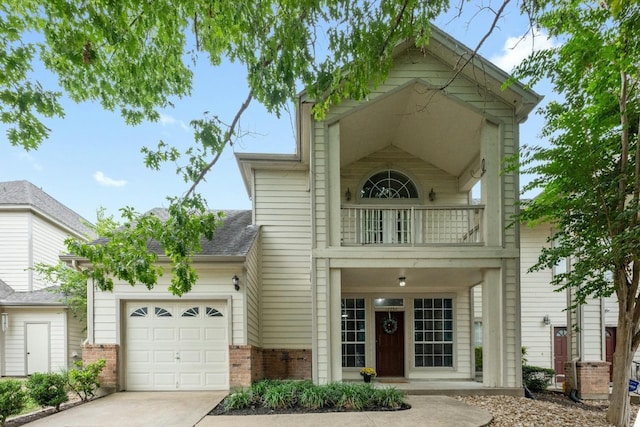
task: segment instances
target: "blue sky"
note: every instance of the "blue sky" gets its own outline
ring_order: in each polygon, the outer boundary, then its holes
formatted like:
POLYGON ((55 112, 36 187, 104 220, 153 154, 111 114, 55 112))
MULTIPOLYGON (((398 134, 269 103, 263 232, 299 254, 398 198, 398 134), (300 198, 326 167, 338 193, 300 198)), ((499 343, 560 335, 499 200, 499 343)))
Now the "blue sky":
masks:
MULTIPOLYGON (((174 109, 163 111, 161 122, 127 126, 117 112, 104 111, 98 104, 65 102, 65 118, 45 122, 52 131, 50 136, 36 152, 10 146, 4 133, 0 134, 0 181, 28 180, 90 221, 95 221, 97 208, 103 207, 112 215, 119 219, 118 208, 130 205, 140 212, 168 204, 165 197, 181 195, 189 187, 175 173, 170 164, 158 172, 145 169, 140 149, 144 146, 155 148, 159 140, 185 147, 192 143, 192 133, 188 125, 190 120, 201 118, 206 110, 229 123, 247 94, 244 68, 236 64, 225 64, 219 68, 201 67, 196 73, 191 98, 176 100, 174 109)), ((232 152, 258 152, 291 153, 294 149, 294 112, 284 113, 279 119, 267 113, 262 106, 254 102, 244 115, 240 125, 244 137, 232 147, 227 146, 219 162, 207 176, 200 188, 212 209, 250 209, 251 205, 232 152)), ((527 29, 527 21, 519 15, 514 5, 479 52, 508 72, 532 47, 531 40, 518 41, 527 29)), ((477 2, 465 2, 465 17, 452 20, 455 10, 437 20, 437 26, 473 49, 489 27, 492 15, 477 2)), ((535 144, 542 125, 541 118, 533 115, 521 127, 521 144, 535 144)), ((55 82, 51 76, 36 72, 37 79, 46 82, 55 82)), ((538 85, 535 90, 549 99, 548 87, 538 85)), ((544 37, 537 37, 534 44, 541 48, 546 41, 544 37)))

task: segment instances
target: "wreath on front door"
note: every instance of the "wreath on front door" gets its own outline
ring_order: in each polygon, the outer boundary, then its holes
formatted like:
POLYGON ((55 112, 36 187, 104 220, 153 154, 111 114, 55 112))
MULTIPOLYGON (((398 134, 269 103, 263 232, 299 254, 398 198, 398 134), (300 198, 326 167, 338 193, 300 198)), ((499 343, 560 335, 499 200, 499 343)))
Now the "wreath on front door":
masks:
POLYGON ((393 334, 397 331, 398 327, 398 323, 396 319, 391 317, 390 317, 383 320, 382 325, 384 332, 388 334, 393 334))

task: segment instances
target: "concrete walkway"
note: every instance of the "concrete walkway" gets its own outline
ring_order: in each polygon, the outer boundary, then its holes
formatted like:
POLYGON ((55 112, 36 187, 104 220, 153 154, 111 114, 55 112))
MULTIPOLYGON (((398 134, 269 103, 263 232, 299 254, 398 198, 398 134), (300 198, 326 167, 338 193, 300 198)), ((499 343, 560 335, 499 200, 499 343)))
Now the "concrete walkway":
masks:
POLYGON ((222 427, 229 426, 266 427, 270 426, 285 427, 301 426, 310 427, 342 427, 392 426, 396 427, 426 425, 433 427, 479 427, 488 425, 493 417, 488 411, 467 405, 453 398, 444 396, 423 396, 411 395, 406 398, 412 408, 404 411, 378 412, 358 412, 311 414, 244 416, 212 416, 206 415, 226 396, 227 392, 122 392, 109 395, 25 425, 32 427, 105 427, 110 426, 147 427, 222 427))
POLYGON ((225 391, 215 392, 201 392, 121 392, 108 395, 62 411, 25 425, 31 427, 163 427, 190 427, 195 425, 229 393, 225 391))

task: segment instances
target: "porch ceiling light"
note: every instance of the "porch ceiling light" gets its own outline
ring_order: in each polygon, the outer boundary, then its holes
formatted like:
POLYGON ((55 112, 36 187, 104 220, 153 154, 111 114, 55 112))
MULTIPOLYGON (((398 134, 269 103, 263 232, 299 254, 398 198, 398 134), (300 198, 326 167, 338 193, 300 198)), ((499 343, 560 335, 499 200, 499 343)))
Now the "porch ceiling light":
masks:
POLYGON ((406 284, 406 279, 403 275, 403 277, 399 277, 399 285, 400 287, 404 287, 406 284))
POLYGON ((236 291, 239 291, 240 289, 239 280, 238 276, 234 274, 234 275, 232 278, 232 283, 236 291))

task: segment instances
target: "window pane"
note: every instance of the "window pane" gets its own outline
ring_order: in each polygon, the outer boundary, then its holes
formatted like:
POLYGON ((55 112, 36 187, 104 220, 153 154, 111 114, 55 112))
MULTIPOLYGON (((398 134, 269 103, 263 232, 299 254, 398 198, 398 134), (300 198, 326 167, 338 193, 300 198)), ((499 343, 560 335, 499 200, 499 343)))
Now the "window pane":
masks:
POLYGON ((415 346, 414 363, 416 367, 432 367, 453 366, 453 341, 454 337, 453 324, 453 304, 451 298, 429 298, 431 299, 414 300, 414 319, 431 319, 422 321, 414 320, 414 330, 415 346))
POLYGON ((365 306, 364 299, 344 298, 342 302, 342 367, 365 367, 365 349, 366 333, 365 306))

